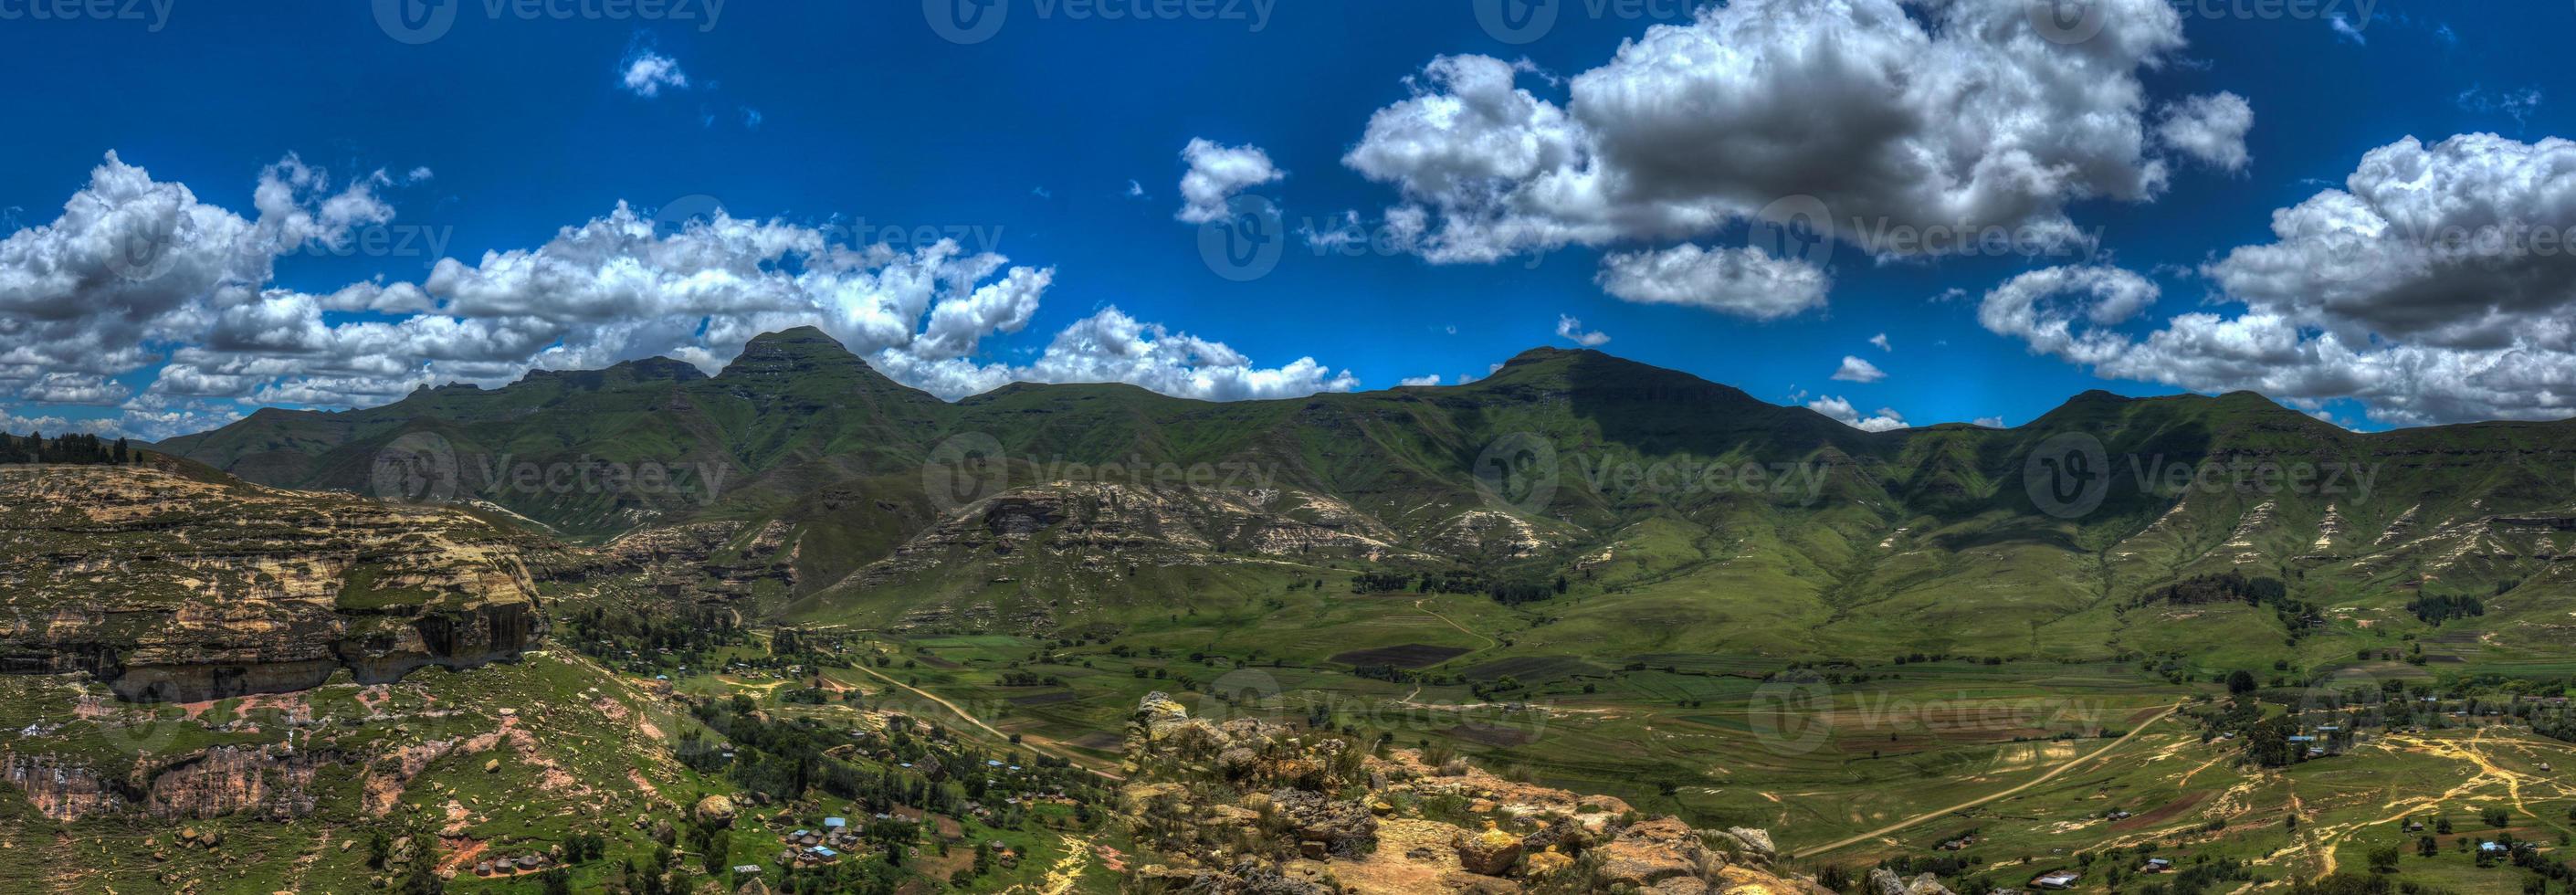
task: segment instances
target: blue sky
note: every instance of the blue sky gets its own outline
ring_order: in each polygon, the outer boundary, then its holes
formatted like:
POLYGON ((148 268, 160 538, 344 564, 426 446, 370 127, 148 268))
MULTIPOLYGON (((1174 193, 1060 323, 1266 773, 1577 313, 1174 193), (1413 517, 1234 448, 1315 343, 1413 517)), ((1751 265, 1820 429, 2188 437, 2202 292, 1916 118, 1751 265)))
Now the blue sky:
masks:
MULTIPOLYGON (((217 424, 252 407, 376 404, 424 381, 508 382, 529 365, 587 365, 665 352, 717 366, 748 328, 795 316, 768 288, 669 276, 703 292, 655 310, 766 307, 738 323, 602 335, 617 301, 530 311, 550 295, 481 260, 489 252, 541 253, 560 230, 608 218, 622 201, 644 220, 667 210, 867 241, 927 229, 1008 261, 986 271, 940 266, 929 278, 976 275, 926 301, 956 301, 971 348, 922 326, 858 345, 915 361, 897 376, 952 394, 1012 378, 1123 378, 1170 392, 1223 398, 1473 377, 1520 350, 1599 332, 1604 351, 1722 381, 1781 404, 1840 399, 1853 422, 2027 421, 2086 388, 2142 395, 2251 386, 2356 428, 2573 413, 2563 286, 2497 299, 2494 282, 2548 280, 2559 262, 2410 256, 2411 246, 2361 246, 2362 285, 2281 282, 2281 269, 2319 266, 2273 230, 2274 215, 2348 182, 2374 149, 2486 132, 2499 141, 2389 164, 2461 167, 2417 184, 2538 229, 2576 221, 2552 180, 2503 186, 2479 171, 2555 172, 2571 86, 2558 66, 2576 14, 2567 4, 2189 2, 2162 22, 2115 3, 2104 35, 2037 51, 2093 55, 2131 37, 2159 47, 2132 64, 2064 72, 2063 92, 2133 79, 2136 97, 2020 107, 1970 86, 1946 97, 2038 120, 2012 139, 2050 141, 2070 109, 2106 101, 2136 145, 2061 149, 2070 166, 2106 166, 2009 211, 1962 211, 1959 221, 2078 235, 2038 254, 1895 250, 1851 234, 1787 241, 1831 285, 1793 307, 1714 298, 1705 281, 1671 275, 1659 303, 1611 294, 1609 255, 1769 245, 1753 209, 1793 194, 1700 153, 1707 135, 1858 127, 1895 105, 1790 96, 1796 120, 1718 108, 1694 123, 1690 104, 1732 90, 1781 101, 1781 87, 1756 78, 1629 82, 1624 120, 1574 93, 1648 29, 1707 30, 1706 46, 1747 53, 1800 28, 1919 29, 1953 45, 1938 4, 1908 4, 1909 22, 1775 21, 1779 35, 1682 3, 1309 3, 985 0, 1000 29, 960 44, 933 3, 389 3, 428 31, 385 24, 367 2, 62 6, 41 0, 0 0, 0 106, 16 125, 0 191, 16 250, 0 252, 0 407, 8 423, 103 427, 153 438, 217 424), (1641 158, 1677 158, 1656 201, 1635 198, 1600 219, 1525 205, 1534 194, 1453 177, 1491 164, 1457 154, 1532 145, 1526 131, 1471 145, 1410 142, 1364 163, 1373 114, 1466 88, 1425 69, 1441 58, 1490 57, 1534 100, 1585 122, 1587 170, 1643 183, 1641 158), (76 275, 79 227, 64 209, 113 151, 139 184, 182 184, 194 201, 254 225, 304 211, 313 235, 147 297, 76 275), (1213 268, 1183 210, 1184 147, 1200 139, 1219 152, 1257 148, 1272 175, 1226 192, 1277 210, 1278 262, 1247 280, 1213 268), (2161 126, 2190 99, 2223 94, 2251 109, 2241 160, 2165 138, 2161 126), (1391 210, 1476 216, 1502 195, 1512 227, 1568 234, 1516 242, 1426 241, 1391 210), (413 332, 337 330, 356 324, 514 315, 511 346, 478 353, 413 332), (2251 351, 2193 342, 2172 317, 2278 318, 2289 342, 2251 351), (1348 215, 1392 245, 1347 252, 1309 238, 1348 215), (287 302, 369 282, 428 289, 408 300, 287 302), (2270 244, 2297 261, 2210 271, 2235 249, 2270 244), (1554 16, 1540 34, 1488 27, 1495 10, 1554 16), (273 218, 253 196, 264 176, 292 197, 273 218), (1848 356, 1879 372, 1837 382, 1848 356)), ((1944 220, 1899 186, 1833 183, 1837 167, 1796 182, 1906 223, 1944 220)), ((754 255, 718 269, 791 278, 815 261, 754 255)), ((1922 137, 1951 152, 2001 159, 1992 135, 1922 137)), ((1788 158, 1828 156, 1851 143, 1803 148, 1787 135, 1788 158)), ((1890 127, 1977 130, 1920 115, 1890 127)))

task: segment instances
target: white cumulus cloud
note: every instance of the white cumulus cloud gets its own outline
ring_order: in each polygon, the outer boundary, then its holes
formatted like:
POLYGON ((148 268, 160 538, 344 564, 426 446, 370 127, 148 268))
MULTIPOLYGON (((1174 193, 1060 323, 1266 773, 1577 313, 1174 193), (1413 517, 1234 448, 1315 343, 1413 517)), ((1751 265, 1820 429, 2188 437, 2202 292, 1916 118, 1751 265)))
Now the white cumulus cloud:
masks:
POLYGON ((1861 383, 1874 383, 1884 380, 1887 374, 1868 361, 1855 356, 1845 356, 1837 371, 1830 378, 1834 380, 1861 383))
POLYGON ((1275 166, 1265 151, 1253 145, 1228 147, 1203 139, 1194 139, 1183 149, 1182 156, 1189 169, 1178 185, 1185 204, 1175 217, 1182 222, 1203 224, 1228 218, 1228 201, 1244 189, 1285 179, 1286 173, 1275 166))
POLYGON ((1606 333, 1585 330, 1581 321, 1569 315, 1560 315, 1556 328, 1556 334, 1586 348, 1597 347, 1612 340, 1606 333))

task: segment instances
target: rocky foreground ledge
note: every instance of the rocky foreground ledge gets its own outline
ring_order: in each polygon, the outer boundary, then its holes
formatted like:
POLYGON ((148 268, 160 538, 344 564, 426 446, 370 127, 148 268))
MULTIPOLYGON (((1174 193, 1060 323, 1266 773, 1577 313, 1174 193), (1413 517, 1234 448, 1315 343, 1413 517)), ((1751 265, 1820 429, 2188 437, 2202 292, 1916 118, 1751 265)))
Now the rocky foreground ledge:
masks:
POLYGON ((1198 720, 1163 693, 1145 697, 1128 730, 1124 808, 1141 846, 1152 850, 1131 872, 1149 890, 1290 895, 1640 891, 1673 895, 1827 894, 1815 882, 1774 869, 1777 853, 1763 830, 1698 830, 1673 817, 1645 817, 1621 800, 1510 781, 1453 759, 1431 766, 1416 750, 1367 751, 1349 739, 1253 719, 1198 720))
POLYGON ((387 683, 426 665, 461 669, 513 658, 536 643, 545 629, 517 536, 461 512, 259 487, 173 465, 0 466, 0 671, 19 673, 89 672, 127 700, 187 702, 311 688, 345 667, 362 683, 387 683))

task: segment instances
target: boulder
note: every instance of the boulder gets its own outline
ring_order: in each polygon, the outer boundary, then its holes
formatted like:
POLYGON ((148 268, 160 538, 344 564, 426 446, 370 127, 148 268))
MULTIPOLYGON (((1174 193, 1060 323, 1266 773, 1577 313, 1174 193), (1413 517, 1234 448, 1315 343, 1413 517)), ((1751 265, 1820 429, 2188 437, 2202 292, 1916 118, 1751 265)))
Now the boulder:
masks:
POLYGON ((737 814, 737 807, 731 799, 720 794, 711 794, 702 799, 695 805, 693 812, 700 822, 720 828, 730 827, 737 814))
POLYGON ((1596 849, 1603 857, 1602 873, 1605 881, 1648 889, 1665 880, 1682 876, 1694 876, 1700 872, 1707 853, 1695 830, 1677 819, 1666 817, 1638 822, 1621 831, 1615 840, 1596 849))
POLYGON ((1300 840, 1322 842, 1332 856, 1351 858, 1366 854, 1375 847, 1377 819, 1362 802, 1355 800, 1334 800, 1318 793, 1284 789, 1271 792, 1269 799, 1300 840))
POLYGON ((1730 827, 1724 832, 1727 836, 1742 845, 1749 854, 1766 859, 1777 857, 1777 851, 1767 831, 1743 827, 1730 827))
POLYGON ((1871 871, 1867 879, 1869 891, 1881 895, 1954 895, 1933 874, 1925 873, 1910 881, 1885 868, 1876 868, 1871 871))
POLYGON ((1469 872, 1489 876, 1502 876, 1508 873, 1523 853, 1523 838, 1501 830, 1490 820, 1481 833, 1460 835, 1455 844, 1460 863, 1469 872))
POLYGON ((1533 879, 1543 878, 1565 871, 1573 866, 1574 859, 1558 851, 1555 845, 1547 845, 1540 851, 1529 855, 1525 869, 1526 875, 1533 879))

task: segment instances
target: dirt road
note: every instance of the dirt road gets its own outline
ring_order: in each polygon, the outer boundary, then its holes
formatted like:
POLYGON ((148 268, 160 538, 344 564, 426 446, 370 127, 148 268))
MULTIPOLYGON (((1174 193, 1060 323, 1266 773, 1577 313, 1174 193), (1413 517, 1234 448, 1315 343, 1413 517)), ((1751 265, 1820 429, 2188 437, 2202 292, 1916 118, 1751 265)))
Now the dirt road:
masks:
POLYGON ((1798 852, 1793 857, 1803 859, 1897 832, 1910 827, 2018 794, 2055 778, 2073 768, 2092 761, 2128 742, 2149 727, 2169 716, 2183 705, 2177 703, 2137 726, 2121 737, 2088 754, 2059 765, 2031 780, 1977 799, 1922 814, 1882 828, 1798 852))

